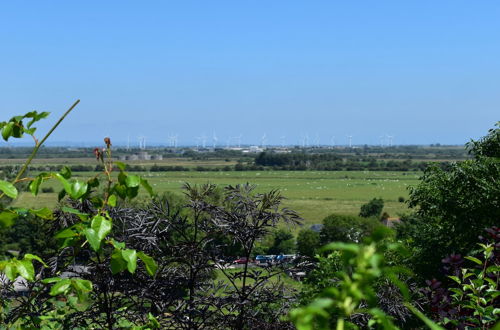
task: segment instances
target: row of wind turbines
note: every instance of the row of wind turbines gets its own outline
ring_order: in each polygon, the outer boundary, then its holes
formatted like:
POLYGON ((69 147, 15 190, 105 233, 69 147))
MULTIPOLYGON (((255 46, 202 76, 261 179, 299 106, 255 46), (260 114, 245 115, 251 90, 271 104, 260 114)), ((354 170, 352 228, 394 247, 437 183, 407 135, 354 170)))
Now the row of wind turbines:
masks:
MULTIPOLYGON (((197 149, 201 148, 206 149, 209 145, 214 149, 219 146, 220 148, 219 139, 214 131, 212 135, 211 139, 204 134, 195 137, 196 145, 197 149), (209 144, 211 140, 211 145, 209 144)), ((317 133, 311 145, 309 135, 307 134, 301 134, 299 141, 299 145, 305 148, 310 147, 316 147, 325 146, 325 144, 321 145, 321 141, 319 136, 317 133)), ((226 148, 234 147, 241 148, 242 134, 227 138, 225 141, 226 148)), ((380 135, 380 147, 392 147, 395 136, 391 135, 380 135)), ((167 145, 171 148, 178 148, 179 134, 170 134, 167 139, 167 145)), ((137 137, 139 149, 144 150, 146 149, 146 137, 141 135, 142 136, 137 137)), ((267 135, 265 132, 261 138, 260 147, 264 149, 267 145, 267 135)), ((347 135, 347 145, 349 148, 353 147, 352 141, 354 136, 352 135, 347 135)), ((286 136, 280 136, 280 143, 281 147, 286 147, 286 136)), ((336 137, 332 135, 329 146, 336 146, 336 137)), ((130 150, 130 135, 127 141, 127 150, 130 150)))

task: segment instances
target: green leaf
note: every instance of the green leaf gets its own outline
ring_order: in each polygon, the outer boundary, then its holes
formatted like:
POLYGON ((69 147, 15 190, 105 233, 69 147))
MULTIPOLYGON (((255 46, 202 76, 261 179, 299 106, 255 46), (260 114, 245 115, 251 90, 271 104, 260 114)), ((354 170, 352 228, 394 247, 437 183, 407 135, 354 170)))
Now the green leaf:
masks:
POLYGON ((110 261, 111 270, 113 274, 116 274, 126 269, 127 267, 127 262, 123 259, 122 252, 120 249, 115 249, 111 257, 111 263, 110 261))
POLYGON ((51 278, 47 278, 42 280, 41 282, 45 284, 55 283, 61 281, 62 279, 58 277, 53 277, 51 278))
POLYGON ((24 115, 25 118, 32 118, 32 120, 28 122, 27 127, 28 128, 29 128, 36 122, 42 119, 47 117, 50 113, 48 112, 44 112, 38 113, 37 111, 33 111, 24 115))
POLYGON ((131 199, 135 198, 138 195, 139 187, 129 187, 131 188, 127 188, 127 197, 129 197, 131 199))
POLYGON ((127 267, 129 272, 133 274, 135 272, 137 265, 137 254, 136 250, 128 249, 124 249, 126 250, 122 250, 122 255, 123 259, 127 262, 127 267))
POLYGON ((87 183, 82 182, 78 181, 76 181, 71 184, 71 192, 69 193, 70 197, 74 199, 78 199, 84 195, 87 191, 87 187, 88 187, 87 183))
POLYGON ((139 176, 133 175, 128 175, 126 179, 126 186, 130 188, 137 187, 139 186, 141 182, 141 178, 139 176))
POLYGON ((99 241, 100 241, 106 237, 111 230, 112 228, 112 223, 104 217, 99 215, 98 215, 93 218, 91 223, 91 227, 95 232, 99 241))
POLYGON ((12 260, 11 262, 7 262, 4 267, 4 272, 10 281, 14 281, 16 279, 17 275, 17 268, 13 262, 12 260))
POLYGON ((120 198, 125 199, 127 196, 127 187, 121 184, 115 184, 113 190, 120 198))
POLYGON ((85 292, 89 292, 92 291, 93 286, 92 282, 88 280, 78 279, 73 279, 73 285, 77 290, 85 292))
POLYGON ((109 196, 108 200, 108 204, 113 207, 117 206, 116 205, 116 201, 117 201, 116 195, 113 194, 109 196))
POLYGON ((141 259, 145 266, 147 272, 150 276, 154 276, 154 275, 156 272, 158 267, 154 259, 141 251, 137 253, 137 256, 141 259))
POLYGON ((483 263, 482 261, 474 257, 470 256, 467 256, 463 258, 470 260, 471 261, 472 261, 477 264, 482 265, 483 263))
POLYGON ((160 327, 161 326, 157 319, 149 312, 148 314, 148 318, 150 322, 149 322, 151 327, 155 329, 160 327))
POLYGON ((16 213, 11 211, 5 210, 1 212, 0 213, 0 227, 10 227, 13 223, 16 218, 17 220, 18 214, 16 213))
POLYGON ((118 161, 115 161, 114 164, 118 166, 117 167, 122 171, 125 171, 126 167, 126 164, 122 162, 118 161))
POLYGON ((54 237, 57 239, 73 237, 78 236, 78 234, 71 229, 69 228, 67 228, 63 230, 58 232, 54 237))
POLYGON ((55 219, 54 218, 52 211, 49 208, 45 207, 43 208, 37 209, 35 210, 31 209, 30 212, 31 213, 43 219, 51 220, 55 219))
POLYGON ((71 185, 60 173, 56 173, 56 178, 62 183, 64 190, 67 194, 71 195, 71 185))
POLYGON ((70 288, 71 286, 71 280, 69 279, 62 279, 54 285, 52 287, 50 291, 50 295, 55 296, 57 295, 66 293, 70 288))
POLYGON ((15 266, 17 270, 17 271, 20 275, 21 276, 27 280, 32 281, 34 280, 34 268, 32 264, 31 260, 16 260, 15 262, 15 266))
POLYGON ((113 237, 112 239, 111 237, 110 242, 113 246, 114 247, 118 249, 125 249, 125 243, 116 241, 113 237))
POLYGON ((149 196, 154 196, 154 192, 152 187, 151 186, 148 182, 147 180, 141 178, 141 184, 144 189, 151 195, 149 196))
POLYGON ((18 192, 14 185, 9 182, 2 180, 0 180, 0 190, 4 192, 7 196, 13 199, 17 198, 18 194, 18 192))
POLYGON ((124 172, 120 172, 118 175, 118 182, 123 185, 126 185, 127 176, 124 172))
POLYGON ((60 171, 61 176, 62 176, 66 179, 72 178, 71 177, 72 173, 70 168, 68 166, 64 166, 60 171))
POLYGON ((12 134, 14 123, 12 122, 8 122, 2 129, 2 136, 5 141, 8 141, 9 138, 12 134))
POLYGON ((443 330, 445 329, 441 327, 428 318, 420 311, 412 305, 409 303, 404 303, 405 306, 415 315, 419 318, 432 330, 443 330))
POLYGON ((100 248, 101 241, 98 236, 94 229, 90 228, 85 228, 83 231, 86 238, 90 245, 94 251, 98 251, 100 248))
POLYGON ((29 188, 33 195, 35 196, 38 194, 40 185, 41 185, 43 179, 41 175, 39 175, 30 183, 29 188))
POLYGON ((81 220, 87 220, 88 218, 88 213, 84 213, 78 210, 73 208, 67 207, 66 208, 65 206, 60 209, 64 212, 65 212, 77 215, 81 220))
POLYGON ((29 261, 35 260, 41 263, 46 267, 48 267, 44 261, 38 256, 31 254, 25 254, 24 257, 25 260, 31 260, 29 261))

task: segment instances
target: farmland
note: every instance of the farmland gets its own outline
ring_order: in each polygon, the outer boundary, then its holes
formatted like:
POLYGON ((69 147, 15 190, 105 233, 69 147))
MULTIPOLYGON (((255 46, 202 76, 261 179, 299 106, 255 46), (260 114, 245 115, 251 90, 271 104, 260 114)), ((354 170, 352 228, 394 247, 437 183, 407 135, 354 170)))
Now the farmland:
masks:
MULTIPOLYGON (((184 183, 197 184, 211 183, 219 185, 235 185, 247 182, 256 185, 256 192, 263 192, 278 188, 286 198, 285 206, 297 211, 305 220, 306 224, 320 223, 324 217, 334 212, 350 214, 357 214, 361 205, 375 197, 384 199, 385 205, 384 211, 394 216, 407 211, 406 204, 398 201, 399 197, 407 198, 408 194, 407 188, 418 183, 419 172, 363 171, 226 171, 208 172, 185 171, 181 172, 142 172, 138 174, 148 179, 157 193, 167 192, 182 193, 181 188, 184 183)), ((43 187, 54 187, 55 193, 40 194, 35 200, 30 193, 23 193, 15 204, 37 207, 53 205, 57 202, 57 191, 61 188, 55 180, 44 183, 43 187)), ((73 172, 74 177, 86 178, 94 176, 97 172, 73 172)))

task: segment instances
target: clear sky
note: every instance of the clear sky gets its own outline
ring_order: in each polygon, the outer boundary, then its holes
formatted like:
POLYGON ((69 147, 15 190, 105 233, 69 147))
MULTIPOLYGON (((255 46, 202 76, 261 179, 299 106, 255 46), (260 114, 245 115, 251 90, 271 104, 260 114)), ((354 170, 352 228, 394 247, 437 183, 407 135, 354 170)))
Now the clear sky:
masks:
POLYGON ((353 144, 379 144, 381 136, 392 135, 396 144, 459 144, 484 135, 500 118, 500 1, 233 1, 48 1, 2 1, 0 7, 0 120, 35 109, 53 112, 48 122, 54 121, 77 98, 81 99, 80 105, 53 136, 52 141, 90 143, 108 135, 115 141, 137 143, 137 136, 146 136, 148 142, 167 142, 168 135, 177 134, 180 144, 194 143, 197 136, 207 135, 207 144, 211 144, 213 131, 218 136, 218 144, 225 144, 229 137, 242 135, 242 142, 258 144, 265 133, 268 143, 296 144, 308 133, 310 143, 330 144, 334 135, 336 144, 347 144, 347 135, 353 135, 353 144))

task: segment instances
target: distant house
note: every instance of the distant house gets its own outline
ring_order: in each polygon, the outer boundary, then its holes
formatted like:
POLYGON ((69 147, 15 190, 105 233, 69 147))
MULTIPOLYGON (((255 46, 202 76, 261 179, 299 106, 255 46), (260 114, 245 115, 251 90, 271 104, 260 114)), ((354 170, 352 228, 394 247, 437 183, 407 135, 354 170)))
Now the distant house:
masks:
POLYGON ((383 219, 381 222, 387 227, 392 228, 396 225, 395 224, 401 223, 401 219, 397 217, 390 217, 386 219, 383 219))
POLYGON ((319 232, 322 230, 323 226, 323 224, 314 224, 310 226, 310 228, 312 231, 319 232))

